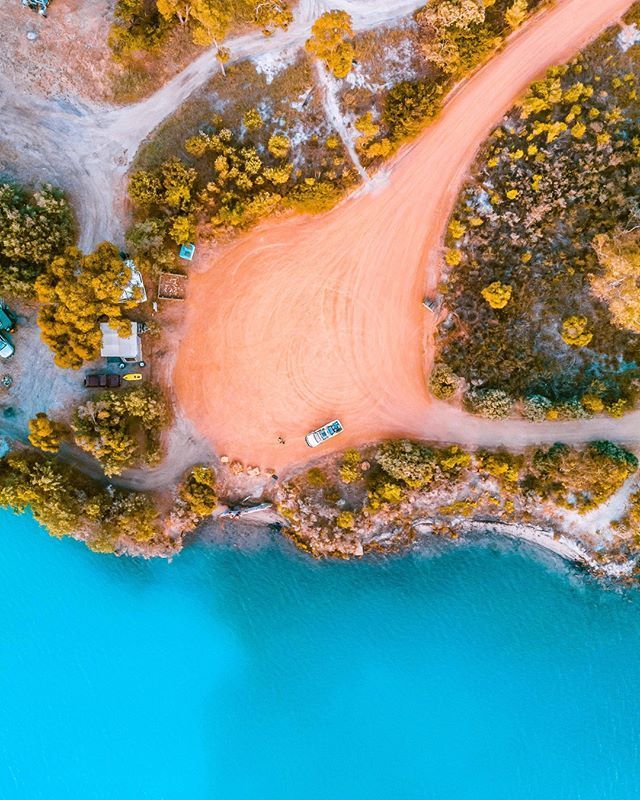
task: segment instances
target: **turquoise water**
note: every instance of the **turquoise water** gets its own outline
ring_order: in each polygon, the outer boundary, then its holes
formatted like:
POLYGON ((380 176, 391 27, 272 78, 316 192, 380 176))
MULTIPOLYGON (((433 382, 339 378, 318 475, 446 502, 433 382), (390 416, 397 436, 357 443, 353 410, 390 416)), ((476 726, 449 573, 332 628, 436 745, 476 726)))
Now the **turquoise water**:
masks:
POLYGON ((608 592, 567 570, 522 553, 495 548, 455 549, 437 557, 413 555, 376 564, 316 564, 274 543, 245 552, 202 545, 189 550, 171 563, 144 563, 94 555, 75 542, 50 540, 30 519, 0 514, 2 542, 0 669, 0 799, 14 799, 295 800, 631 800, 640 794, 640 609, 637 595, 608 592))

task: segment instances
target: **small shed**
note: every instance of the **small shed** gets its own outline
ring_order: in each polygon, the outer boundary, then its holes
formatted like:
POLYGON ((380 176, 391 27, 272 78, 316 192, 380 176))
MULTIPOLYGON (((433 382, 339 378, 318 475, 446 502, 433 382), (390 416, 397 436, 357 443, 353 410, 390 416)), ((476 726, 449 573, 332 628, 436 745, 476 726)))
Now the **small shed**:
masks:
POLYGON ((141 361, 141 347, 140 338, 138 334, 138 326, 136 322, 130 322, 130 334, 125 337, 120 336, 117 331, 110 327, 108 323, 100 323, 100 329, 102 337, 101 356, 104 358, 119 358, 126 361, 141 361))
POLYGON ((179 251, 179 257, 184 260, 191 261, 195 253, 196 246, 192 243, 182 244, 179 251))

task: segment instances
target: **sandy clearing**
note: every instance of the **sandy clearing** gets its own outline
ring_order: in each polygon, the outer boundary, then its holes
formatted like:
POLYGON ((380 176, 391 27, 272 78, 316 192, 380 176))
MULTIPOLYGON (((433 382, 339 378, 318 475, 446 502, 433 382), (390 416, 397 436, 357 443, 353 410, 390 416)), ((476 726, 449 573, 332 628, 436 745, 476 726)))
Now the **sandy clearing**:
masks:
MULTIPOLYGON (((305 432, 337 416, 343 421, 346 432, 317 453, 394 435, 465 441, 467 417, 442 404, 430 403, 424 380, 425 351, 430 358, 432 321, 420 303, 422 295, 437 284, 440 240, 458 190, 480 144, 520 94, 549 66, 566 60, 628 9, 630 0, 563 0, 538 16, 512 37, 506 48, 453 94, 439 119, 418 140, 399 154, 386 184, 366 193, 361 192, 327 215, 273 222, 219 251, 207 272, 192 277, 186 330, 174 376, 177 394, 186 413, 219 452, 265 467, 285 468, 316 455, 304 445, 305 432)), ((498 430, 481 422, 475 427, 479 437, 498 430)), ((538 442, 545 426, 524 426, 538 442)))

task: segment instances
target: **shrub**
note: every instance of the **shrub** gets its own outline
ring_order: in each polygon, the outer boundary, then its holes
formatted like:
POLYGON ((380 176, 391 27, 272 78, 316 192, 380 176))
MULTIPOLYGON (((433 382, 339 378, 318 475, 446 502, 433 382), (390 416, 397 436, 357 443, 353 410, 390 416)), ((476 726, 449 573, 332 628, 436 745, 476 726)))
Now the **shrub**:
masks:
POLYGON ((336 523, 338 527, 344 530, 352 530, 355 526, 355 518, 353 512, 349 511, 343 511, 337 516, 336 523))
POLYGON ((465 394, 464 403, 467 410, 479 415, 492 419, 504 419, 510 416, 514 406, 514 402, 511 396, 505 392, 499 389, 480 389, 470 391, 465 394))
POLYGON ((313 467, 307 471, 306 476, 307 481, 309 485, 318 488, 322 487, 326 484, 327 478, 326 474, 321 468, 317 467, 313 467))
POLYGON ((451 370, 446 364, 441 362, 435 365, 431 373, 429 380, 430 389, 434 396, 442 400, 448 400, 456 393, 461 384, 461 380, 451 370))
POLYGON ((549 411, 552 407, 552 402, 547 398, 541 395, 532 395, 524 398, 523 403, 523 416, 530 421, 535 422, 541 422, 545 420, 549 411))
POLYGON ((343 483, 349 484, 359 480, 362 476, 362 472, 360 468, 361 458, 359 451, 352 449, 344 451, 342 463, 339 470, 340 478, 343 483))
POLYGON ((394 440, 383 443, 377 452, 376 457, 379 464, 386 473, 397 480, 401 481, 414 488, 428 485, 436 475, 437 461, 434 450, 421 444, 405 440, 394 440))
POLYGON ((509 284, 504 284, 499 281, 495 281, 483 289, 481 293, 483 297, 493 309, 503 309, 509 302, 512 295, 512 288, 509 284))
POLYGON ((583 347, 589 344, 593 337, 593 333, 588 330, 588 321, 586 317, 582 316, 572 316, 565 319, 562 324, 562 338, 565 343, 571 346, 578 347, 583 347))

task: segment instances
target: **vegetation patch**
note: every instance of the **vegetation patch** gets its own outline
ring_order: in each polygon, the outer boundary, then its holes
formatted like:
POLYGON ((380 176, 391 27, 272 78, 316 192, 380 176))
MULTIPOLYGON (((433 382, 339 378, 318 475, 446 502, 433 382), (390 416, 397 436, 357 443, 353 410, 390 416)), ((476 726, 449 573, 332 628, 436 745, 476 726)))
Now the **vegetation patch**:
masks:
POLYGON ((638 85, 638 46, 624 52, 617 45, 613 30, 565 66, 554 68, 530 90, 489 138, 458 201, 448 231, 446 261, 452 267, 443 293, 451 315, 441 330, 438 344, 440 368, 467 381, 469 409, 485 414, 487 396, 502 393, 505 405, 520 400, 529 419, 578 418, 605 411, 617 417, 636 402, 640 376, 640 295, 636 286, 639 255, 637 229, 640 219, 638 149, 640 145, 638 85))
POLYGON ((0 293, 19 298, 33 298, 35 281, 52 259, 60 254, 72 243, 74 232, 72 212, 62 193, 47 184, 38 190, 29 190, 10 183, 0 183, 0 293))
POLYGON ((444 448, 406 440, 391 440, 361 453, 346 451, 341 462, 315 467, 285 483, 279 491, 279 508, 289 525, 286 531, 298 545, 315 555, 344 558, 369 552, 380 552, 410 543, 412 519, 427 517, 435 529, 454 531, 458 519, 488 521, 538 520, 548 522, 548 518, 564 508, 582 514, 596 508, 612 497, 638 468, 638 460, 631 452, 611 442, 597 441, 579 449, 561 444, 513 453, 501 449, 469 452, 458 446, 444 448))

